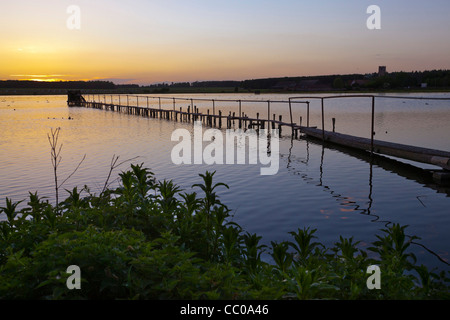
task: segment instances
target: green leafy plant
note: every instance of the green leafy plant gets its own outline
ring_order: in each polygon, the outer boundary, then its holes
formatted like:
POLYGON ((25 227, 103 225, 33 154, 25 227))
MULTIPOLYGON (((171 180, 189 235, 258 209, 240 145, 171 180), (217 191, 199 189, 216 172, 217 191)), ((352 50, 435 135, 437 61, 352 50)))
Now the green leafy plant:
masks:
POLYGON ((263 245, 261 236, 247 232, 230 218, 230 209, 220 201, 216 193, 219 186, 229 187, 222 183, 213 183, 214 172, 201 175, 202 183, 192 185, 201 189, 203 194, 183 192, 173 181, 156 181, 151 171, 140 165, 131 165, 131 170, 119 173, 120 185, 117 189, 105 189, 98 195, 92 194, 88 188, 67 190, 67 198, 54 206, 36 193, 29 193, 29 201, 19 210, 19 203, 7 198, 0 210, 7 218, 0 222, 0 299, 449 299, 449 274, 416 265, 415 257, 410 251, 410 246, 417 237, 406 235, 406 227, 395 224, 382 230, 369 250, 375 257, 370 257, 353 238, 340 237, 333 247, 325 247, 316 236, 316 230, 305 227, 289 233, 291 241, 271 242, 271 246, 263 245), (368 277, 366 270, 369 265, 379 265, 382 276, 381 290, 371 290, 365 285, 368 277), (81 270, 81 290, 71 290, 65 285, 69 275, 66 270, 69 265, 78 265, 81 270))

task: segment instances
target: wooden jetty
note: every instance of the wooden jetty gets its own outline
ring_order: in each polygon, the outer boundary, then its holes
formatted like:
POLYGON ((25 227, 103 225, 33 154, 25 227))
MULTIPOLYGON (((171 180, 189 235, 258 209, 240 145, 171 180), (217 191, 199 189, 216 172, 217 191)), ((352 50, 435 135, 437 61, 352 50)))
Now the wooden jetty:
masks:
MULTIPOLYGON (((436 172, 436 179, 444 183, 448 183, 450 176, 450 152, 388 142, 374 139, 374 122, 375 96, 369 95, 352 95, 320 97, 305 97, 291 98, 287 101, 272 101, 273 102, 282 102, 288 104, 290 117, 289 122, 283 121, 281 115, 277 118, 274 113, 271 118, 270 107, 271 101, 260 100, 255 101, 247 100, 218 100, 194 98, 197 100, 212 101, 213 112, 202 113, 195 107, 191 98, 168 97, 130 96, 119 96, 119 102, 114 104, 112 96, 108 104, 106 96, 96 95, 84 95, 79 92, 70 91, 68 95, 68 107, 85 107, 126 113, 141 116, 179 121, 201 121, 208 126, 222 128, 233 128, 236 122, 240 128, 273 129, 278 128, 281 133, 282 127, 288 127, 291 131, 293 136, 297 137, 300 133, 318 139, 346 147, 394 157, 437 166, 442 168, 443 172, 436 172), (343 98, 345 97, 369 97, 372 101, 372 116, 371 135, 370 139, 332 132, 324 130, 324 99, 343 98), (241 102, 251 102, 268 103, 267 119, 260 118, 258 113, 256 118, 251 118, 241 111, 241 102), (321 99, 322 104, 322 129, 309 126, 309 99, 321 99), (302 126, 293 122, 292 113, 292 107, 293 103, 302 103, 307 105, 307 126, 302 126), (216 112, 215 101, 233 101, 238 103, 238 113, 231 112, 227 115, 220 111, 216 112), (190 104, 184 112, 182 107, 176 108, 176 100, 190 101, 190 104), (173 101, 171 110, 162 108, 161 99, 169 99, 173 101), (149 99, 157 99, 158 103, 156 108, 149 105, 149 99), (137 105, 130 105, 129 97, 137 97, 137 105), (140 100, 144 100, 144 106, 138 104, 140 100)), ((435 98, 439 100, 450 100, 445 98, 435 98)))
POLYGON ((307 135, 313 137, 333 143, 349 147, 366 151, 372 151, 375 153, 406 159, 413 161, 439 166, 447 170, 450 170, 450 152, 443 151, 407 145, 383 141, 375 140, 372 143, 371 139, 359 137, 333 132, 326 131, 324 132, 320 129, 302 127, 300 130, 307 135))
POLYGON ((339 144, 324 142, 320 139, 314 138, 310 136, 304 135, 300 139, 316 145, 320 145, 324 148, 335 150, 370 164, 370 168, 372 171, 372 166, 376 166, 405 178, 419 183, 440 193, 446 194, 450 196, 450 185, 439 182, 434 175, 437 171, 433 169, 426 169, 418 167, 395 158, 387 157, 380 154, 374 154, 358 149, 339 145, 339 144))

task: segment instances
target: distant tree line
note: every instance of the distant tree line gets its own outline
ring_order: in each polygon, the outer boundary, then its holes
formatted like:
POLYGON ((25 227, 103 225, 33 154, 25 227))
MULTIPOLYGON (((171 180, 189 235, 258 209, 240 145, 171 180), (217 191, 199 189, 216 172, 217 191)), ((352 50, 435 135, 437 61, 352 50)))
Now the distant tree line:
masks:
POLYGON ((15 89, 19 89, 23 88, 28 89, 115 89, 119 87, 112 82, 108 81, 65 81, 47 82, 43 81, 21 80, 5 80, 0 82, 0 88, 15 89))
POLYGON ((313 80, 317 80, 317 82, 324 86, 327 86, 331 88, 335 79, 339 79, 344 82, 349 81, 355 79, 363 79, 365 75, 359 74, 350 74, 346 75, 330 75, 312 76, 292 77, 272 78, 258 79, 246 80, 242 81, 241 86, 246 89, 272 89, 276 87, 281 83, 285 83, 289 82, 293 83, 300 84, 305 81, 313 80))
POLYGON ((440 88, 445 87, 450 87, 450 70, 433 70, 431 71, 426 71, 420 72, 416 71, 412 72, 397 72, 389 73, 384 76, 378 78, 375 73, 365 85, 365 87, 378 89, 381 88, 397 88, 420 87, 423 83, 430 87, 440 88))
POLYGON ((439 88, 450 87, 450 70, 433 70, 429 71, 397 72, 388 73, 381 77, 377 73, 365 74, 329 75, 313 76, 252 79, 240 81, 208 81, 160 83, 143 86, 136 84, 115 84, 110 81, 67 81, 49 82, 13 80, 8 80, 0 81, 0 88, 11 89, 17 89, 21 88, 32 89, 93 89, 97 90, 144 89, 158 89, 158 92, 168 92, 170 88, 186 88, 190 87, 199 88, 242 88, 248 90, 268 90, 277 88, 283 91, 282 83, 289 83, 291 90, 302 89, 302 83, 315 81, 314 82, 323 88, 338 89, 351 89, 360 88, 375 89, 408 88, 420 87, 425 84, 429 87, 435 87, 439 88))
POLYGON ((425 84, 429 87, 436 87, 441 88, 446 87, 450 87, 450 70, 432 70, 430 71, 396 72, 388 73, 384 76, 380 76, 376 73, 370 74, 327 75, 321 76, 295 77, 272 78, 248 80, 242 81, 240 86, 247 89, 270 89, 275 87, 281 82, 293 82, 299 84, 308 80, 316 80, 323 85, 336 89, 351 89, 357 87, 371 89, 402 88, 409 88, 420 87, 425 84))

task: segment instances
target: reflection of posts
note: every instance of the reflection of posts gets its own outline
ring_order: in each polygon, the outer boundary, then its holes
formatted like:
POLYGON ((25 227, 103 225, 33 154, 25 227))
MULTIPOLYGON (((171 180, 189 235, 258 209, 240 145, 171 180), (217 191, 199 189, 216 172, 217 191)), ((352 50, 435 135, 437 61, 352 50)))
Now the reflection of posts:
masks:
POLYGON ((247 155, 246 152, 248 140, 248 164, 253 165, 258 163, 269 166, 260 168, 261 175, 273 175, 277 173, 279 168, 279 136, 277 130, 268 130, 262 129, 257 131, 253 129, 249 129, 245 131, 241 129, 227 129, 224 137, 222 130, 216 129, 209 129, 202 132, 202 121, 196 121, 194 125, 194 137, 187 129, 177 129, 172 133, 171 140, 180 142, 173 147, 171 154, 172 163, 177 165, 184 164, 205 164, 209 165, 216 164, 220 165, 224 163, 224 154, 226 164, 246 164, 247 155), (210 143, 203 148, 203 142, 208 142, 210 143))

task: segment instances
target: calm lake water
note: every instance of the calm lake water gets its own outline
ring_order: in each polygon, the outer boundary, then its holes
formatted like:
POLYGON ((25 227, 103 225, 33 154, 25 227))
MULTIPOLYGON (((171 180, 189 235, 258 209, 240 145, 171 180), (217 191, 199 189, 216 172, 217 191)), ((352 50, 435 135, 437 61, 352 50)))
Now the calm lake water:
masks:
MULTIPOLYGON (((172 179, 186 191, 197 190, 191 188, 192 184, 202 182, 197 174, 216 170, 215 180, 228 184, 230 189, 219 189, 220 198, 233 210, 233 219, 250 232, 261 235, 265 244, 275 241, 291 240, 288 232, 305 227, 318 228, 317 235, 323 244, 332 245, 339 239, 339 235, 361 241, 361 248, 367 248, 385 226, 390 223, 408 224, 407 233, 422 238, 412 248, 420 263, 446 270, 450 267, 436 256, 450 263, 450 199, 448 191, 423 183, 419 173, 409 170, 398 171, 398 166, 382 161, 372 162, 362 155, 323 146, 315 142, 302 139, 292 139, 286 129, 280 140, 279 172, 269 177, 260 175, 261 165, 174 165, 171 160, 171 150, 178 143, 171 141, 172 132, 181 127, 193 133, 193 124, 168 121, 99 110, 66 107, 67 96, 0 96, 0 206, 4 205, 6 196, 17 201, 27 198, 29 190, 54 201, 53 175, 47 136, 51 129, 61 127, 62 160, 59 170, 60 182, 69 175, 86 154, 86 159, 78 170, 62 188, 70 189, 87 185, 94 192, 100 192, 107 177, 111 160, 114 154, 124 160, 139 157, 131 163, 143 163, 154 172, 157 179, 172 179)), ((450 151, 450 101, 377 98, 375 123, 376 139, 450 151)), ((331 129, 332 118, 336 118, 336 131, 369 138, 371 101, 366 98, 346 99, 325 101, 325 122, 327 131, 331 129)), ((259 113, 265 120, 268 115, 267 100, 287 100, 289 95, 262 95, 234 94, 230 95, 179 95, 180 97, 236 100, 255 99, 265 100, 260 103, 242 103, 242 111, 252 117, 259 113)), ((310 101, 310 125, 320 127, 320 100, 306 99, 310 101)), ((295 104, 293 110, 294 121, 306 125, 306 104, 295 104)), ((274 102, 270 107, 270 113, 282 114, 284 121, 289 119, 288 105, 274 102)), ((215 102, 215 108, 225 113, 238 111, 238 102, 215 102)), ((450 93, 403 95, 404 97, 450 97, 450 93)), ((202 112, 212 108, 211 102, 193 101, 202 112)), ((129 104, 146 105, 146 98, 130 98, 129 104)), ((126 162, 113 173, 115 178, 121 170, 128 170, 130 162, 126 162)), ((96 99, 117 101, 118 97, 102 96, 96 99)), ((185 111, 190 102, 177 102, 185 111)), ((172 100, 164 100, 162 107, 172 106, 172 100)), ((427 169, 433 166, 415 164, 427 169)), ((63 189, 59 197, 67 195, 63 189)), ((127 97, 121 96, 122 104, 127 97)))

